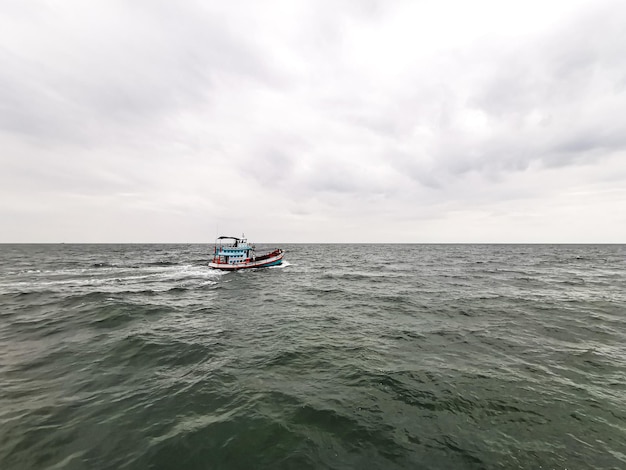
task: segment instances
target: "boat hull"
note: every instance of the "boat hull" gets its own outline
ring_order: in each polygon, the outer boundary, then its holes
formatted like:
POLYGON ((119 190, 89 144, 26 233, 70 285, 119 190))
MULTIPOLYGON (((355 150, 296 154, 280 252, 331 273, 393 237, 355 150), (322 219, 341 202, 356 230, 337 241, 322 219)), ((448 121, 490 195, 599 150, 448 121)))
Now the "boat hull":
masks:
POLYGON ((282 252, 277 255, 265 259, 239 263, 235 264, 223 263, 209 262, 209 267, 225 271, 235 271, 245 269, 262 268, 280 265, 283 262, 284 252, 282 252))

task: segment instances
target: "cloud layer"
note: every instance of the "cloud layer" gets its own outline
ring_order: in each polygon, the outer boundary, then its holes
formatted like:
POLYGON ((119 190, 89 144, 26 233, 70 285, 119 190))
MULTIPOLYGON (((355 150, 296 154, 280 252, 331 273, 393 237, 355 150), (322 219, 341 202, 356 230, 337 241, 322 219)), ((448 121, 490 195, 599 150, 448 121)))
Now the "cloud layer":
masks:
POLYGON ((443 2, 277 1, 181 2, 62 1, 4 2, 0 9, 0 214, 3 228, 0 242, 209 242, 216 232, 247 233, 258 241, 315 242, 625 242, 626 236, 626 6, 621 2, 503 2, 443 2))

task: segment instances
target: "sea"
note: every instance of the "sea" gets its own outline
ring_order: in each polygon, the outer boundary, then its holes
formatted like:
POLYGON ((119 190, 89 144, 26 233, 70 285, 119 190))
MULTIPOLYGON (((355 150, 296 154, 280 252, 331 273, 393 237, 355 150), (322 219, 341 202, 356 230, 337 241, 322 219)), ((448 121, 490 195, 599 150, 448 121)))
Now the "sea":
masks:
POLYGON ((0 470, 39 469, 626 469, 626 245, 546 245, 294 244, 258 245, 257 250, 286 249, 285 263, 280 267, 224 273, 208 267, 212 244, 29 245, 0 245, 0 470))

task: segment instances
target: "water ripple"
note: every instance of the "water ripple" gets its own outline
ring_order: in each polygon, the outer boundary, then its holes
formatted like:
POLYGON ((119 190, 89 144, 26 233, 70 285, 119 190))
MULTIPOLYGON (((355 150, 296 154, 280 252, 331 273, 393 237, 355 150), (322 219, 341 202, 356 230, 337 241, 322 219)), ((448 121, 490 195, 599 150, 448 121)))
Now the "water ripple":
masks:
POLYGON ((626 468, 626 399, 626 250, 625 246, 385 245, 286 245, 289 262, 285 267, 224 274, 207 267, 209 247, 201 245, 7 245, 0 247, 0 441, 0 468, 199 468, 383 468, 474 469, 507 468, 626 468))

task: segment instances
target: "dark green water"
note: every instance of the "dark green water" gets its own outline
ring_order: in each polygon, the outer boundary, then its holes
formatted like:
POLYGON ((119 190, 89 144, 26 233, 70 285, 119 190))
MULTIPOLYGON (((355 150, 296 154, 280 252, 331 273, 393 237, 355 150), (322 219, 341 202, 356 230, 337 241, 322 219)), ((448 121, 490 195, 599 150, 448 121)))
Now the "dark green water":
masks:
POLYGON ((550 469, 626 469, 626 246, 378 245, 285 245, 287 267, 223 274, 207 268, 209 245, 0 245, 0 469, 488 469, 495 468, 550 469))

